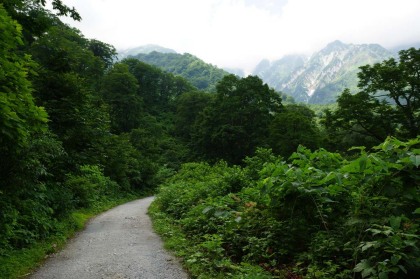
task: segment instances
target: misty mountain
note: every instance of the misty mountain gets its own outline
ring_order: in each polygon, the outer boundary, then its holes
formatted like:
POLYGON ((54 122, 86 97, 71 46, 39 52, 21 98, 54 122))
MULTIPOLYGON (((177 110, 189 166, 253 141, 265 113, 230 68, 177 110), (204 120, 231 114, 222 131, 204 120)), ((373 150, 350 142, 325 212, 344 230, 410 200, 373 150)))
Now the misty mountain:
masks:
POLYGON ((272 62, 265 60, 261 61, 254 70, 253 74, 260 76, 265 82, 275 89, 290 95, 298 102, 318 104, 333 103, 341 92, 346 88, 356 91, 358 80, 357 75, 360 66, 380 62, 394 56, 394 54, 377 44, 364 44, 360 45, 350 44, 345 44, 339 41, 334 41, 321 50, 315 53, 310 58, 298 55, 286 56, 279 60, 272 62))
POLYGON ((302 55, 288 55, 278 60, 271 62, 265 59, 260 62, 255 68, 253 72, 254 75, 257 75, 261 78, 269 85, 274 88, 278 90, 281 84, 285 83, 289 80, 291 75, 296 71, 304 66, 308 58, 302 55))
POLYGON ((127 57, 132 56, 134 56, 138 54, 148 54, 155 51, 157 52, 164 53, 176 53, 176 51, 171 49, 167 48, 157 45, 152 44, 148 44, 148 45, 141 46, 118 51, 118 57, 120 60, 127 57))
POLYGON ((416 49, 420 48, 420 41, 419 41, 415 43, 406 44, 402 44, 394 47, 389 50, 391 51, 396 54, 397 56, 399 51, 404 50, 411 48, 416 48, 416 49))
POLYGON ((229 73, 233 74, 242 78, 245 77, 246 77, 246 75, 244 70, 239 68, 229 68, 226 67, 222 69, 229 73))
POLYGON ((219 81, 226 75, 230 73, 213 65, 207 63, 193 55, 187 53, 183 54, 173 53, 165 53, 154 51, 148 53, 140 53, 131 57, 133 57, 144 62, 158 67, 166 71, 183 77, 199 89, 207 91, 213 91, 218 81, 219 81))

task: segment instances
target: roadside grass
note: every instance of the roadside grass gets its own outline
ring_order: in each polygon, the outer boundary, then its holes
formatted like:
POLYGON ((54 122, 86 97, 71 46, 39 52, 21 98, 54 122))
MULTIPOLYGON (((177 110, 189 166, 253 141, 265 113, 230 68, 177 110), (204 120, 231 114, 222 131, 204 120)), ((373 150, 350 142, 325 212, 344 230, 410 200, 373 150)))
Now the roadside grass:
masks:
MULTIPOLYGON (((156 233, 161 237, 164 242, 164 248, 173 252, 180 260, 184 268, 189 274, 191 278, 204 279, 223 279, 227 278, 238 279, 264 279, 273 278, 271 275, 263 271, 260 267, 251 265, 246 263, 235 264, 226 258, 221 262, 202 252, 197 244, 187 238, 180 228, 176 223, 176 221, 160 210, 158 204, 155 200, 149 208, 148 213, 152 220, 153 227, 156 233), (221 265, 226 266, 225 271, 221 271, 212 267, 221 265)), ((279 276, 278 278, 286 278, 279 276)))
POLYGON ((198 267, 193 264, 192 266, 186 261, 185 257, 192 252, 191 245, 182 232, 166 214, 160 211, 156 202, 152 202, 152 203, 148 210, 148 214, 151 218, 153 228, 157 234, 161 237, 164 243, 164 248, 168 250, 173 252, 181 261, 181 263, 186 270, 191 273, 198 267))
POLYGON ((8 251, 4 256, 0 257, 0 278, 8 278, 12 279, 19 278, 24 278, 31 274, 31 272, 40 266, 47 259, 50 254, 55 253, 63 249, 70 238, 83 229, 91 218, 116 206, 123 204, 127 202, 147 196, 144 194, 139 194, 128 194, 123 197, 108 200, 108 199, 102 201, 87 209, 83 209, 72 212, 66 219, 60 221, 57 225, 57 232, 45 240, 41 242, 36 243, 25 249, 8 251))

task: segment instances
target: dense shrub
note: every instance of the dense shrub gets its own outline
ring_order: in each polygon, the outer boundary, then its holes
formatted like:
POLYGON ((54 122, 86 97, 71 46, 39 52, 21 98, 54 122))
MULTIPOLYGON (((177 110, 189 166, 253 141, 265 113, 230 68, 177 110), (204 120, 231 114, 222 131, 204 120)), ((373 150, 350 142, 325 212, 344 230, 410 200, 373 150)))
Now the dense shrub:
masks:
POLYGON ((186 265, 198 264, 202 273, 195 275, 199 278, 212 278, 206 275, 240 277, 248 272, 241 268, 248 265, 263 269, 280 278, 364 278, 413 278, 420 268, 419 233, 420 194, 419 190, 420 138, 405 142, 389 139, 369 153, 358 147, 359 155, 352 159, 345 159, 339 154, 331 153, 321 149, 313 152, 301 147, 286 161, 269 154, 268 150, 259 150, 254 158, 247 158, 245 168, 231 167, 222 162, 212 167, 206 164, 187 164, 161 189, 155 202, 156 212, 161 212, 169 221, 180 229, 184 238, 189 239, 195 253, 184 255, 186 265), (260 158, 267 158, 266 162, 260 158))
POLYGON ((87 207, 91 207, 102 199, 106 199, 107 197, 117 195, 120 186, 109 178, 104 176, 101 170, 98 166, 85 165, 80 167, 80 174, 76 175, 72 174, 69 175, 64 185, 72 191, 74 204, 78 208, 87 207))

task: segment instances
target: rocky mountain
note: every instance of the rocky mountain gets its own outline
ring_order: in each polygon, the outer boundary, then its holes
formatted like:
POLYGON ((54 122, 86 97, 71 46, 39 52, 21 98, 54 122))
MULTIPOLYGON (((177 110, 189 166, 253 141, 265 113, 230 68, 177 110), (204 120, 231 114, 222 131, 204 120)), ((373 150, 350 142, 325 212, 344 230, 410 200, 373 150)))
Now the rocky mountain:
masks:
MULTIPOLYGON (((389 51, 377 44, 346 44, 335 40, 324 48, 308 57, 303 55, 288 55, 276 61, 262 60, 255 68, 252 74, 257 75, 264 80, 267 84, 275 89, 293 97, 298 102, 317 104, 335 103, 337 97, 345 88, 349 88, 353 92, 357 91, 358 80, 357 75, 360 66, 376 63, 397 55, 397 51, 389 51)), ((205 62, 193 55, 187 53, 180 54, 171 49, 155 45, 147 45, 119 52, 119 58, 133 57, 169 72, 184 77, 199 89, 207 91, 214 91, 217 82, 230 72, 244 78, 245 73, 239 69, 221 69, 205 62)))
POLYGON ((289 80, 291 75, 296 71, 304 66, 308 59, 308 58, 302 55, 288 55, 278 60, 271 62, 265 59, 260 62, 256 67, 253 72, 254 75, 257 75, 261 78, 269 85, 277 90, 281 90, 281 84, 285 83, 289 80))
POLYGON ((377 44, 364 44, 360 45, 350 44, 345 44, 339 41, 334 41, 321 50, 315 53, 311 57, 297 56, 299 55, 287 56, 277 61, 271 62, 264 60, 256 67, 253 74, 260 76, 266 82, 275 89, 290 95, 298 102, 320 104, 333 103, 341 92, 346 88, 356 91, 358 82, 357 75, 360 66, 368 64, 372 64, 394 56, 394 54, 377 44))

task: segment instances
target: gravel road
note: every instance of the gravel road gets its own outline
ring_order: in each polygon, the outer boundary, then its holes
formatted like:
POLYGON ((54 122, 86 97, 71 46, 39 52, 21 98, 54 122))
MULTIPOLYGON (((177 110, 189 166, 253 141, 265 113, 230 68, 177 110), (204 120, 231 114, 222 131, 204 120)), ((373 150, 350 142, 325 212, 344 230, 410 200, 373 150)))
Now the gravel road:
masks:
POLYGON ((108 211, 91 220, 84 231, 80 233, 68 243, 64 250, 51 256, 41 268, 28 277, 32 279, 56 279, 65 278, 85 279, 107 278, 120 279, 125 278, 164 279, 187 279, 188 275, 183 271, 177 259, 164 250, 162 242, 158 236, 153 232, 150 219, 146 213, 154 197, 149 197, 124 204, 108 211))

